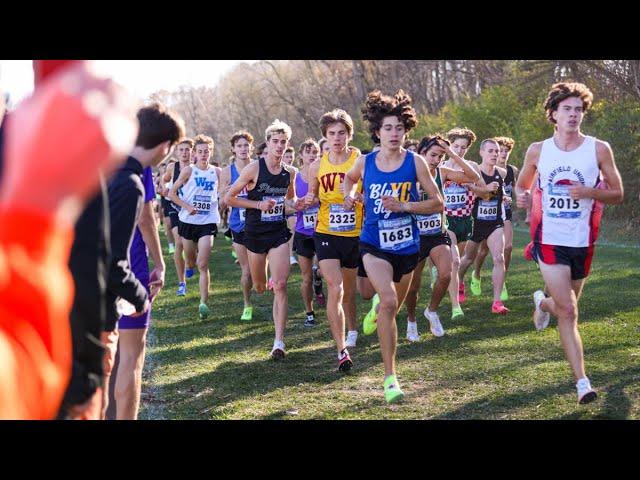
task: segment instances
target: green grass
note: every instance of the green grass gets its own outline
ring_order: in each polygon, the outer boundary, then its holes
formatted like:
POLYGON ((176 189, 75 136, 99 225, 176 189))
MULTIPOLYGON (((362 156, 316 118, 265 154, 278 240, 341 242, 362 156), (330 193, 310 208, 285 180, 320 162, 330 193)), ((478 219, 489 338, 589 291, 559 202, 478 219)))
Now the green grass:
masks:
MULTIPOLYGON (((406 313, 403 308, 398 317, 399 343, 397 357, 397 374, 406 396, 403 403, 388 407, 382 393, 383 371, 377 337, 360 335, 356 349, 350 349, 355 366, 350 376, 336 372, 336 354, 326 321, 324 309, 315 309, 321 324, 312 329, 303 328, 304 308, 299 294, 300 276, 298 267, 294 265, 289 283, 289 323, 286 334, 287 358, 278 364, 268 358, 273 340, 272 295, 254 296, 254 321, 241 323, 240 270, 230 255, 230 244, 219 235, 211 257, 212 296, 210 302, 212 317, 204 322, 198 319, 197 275, 188 281, 187 297, 175 297, 177 283, 173 261, 167 254, 167 285, 155 303, 144 382, 141 418, 194 419, 640 419, 640 269, 640 249, 611 247, 597 247, 593 267, 580 303, 580 330, 585 348, 586 371, 600 395, 596 403, 578 407, 571 371, 564 357, 554 322, 543 332, 533 330, 531 293, 543 285, 535 264, 522 259, 522 249, 528 238, 518 231, 515 241, 513 262, 508 278, 510 314, 505 317, 490 315, 490 269, 483 269, 483 297, 470 297, 464 305, 465 319, 452 323, 448 297, 439 310, 447 335, 439 339, 430 335, 426 319, 419 318, 421 341, 413 345, 406 341, 406 313)), ((426 271, 418 307, 422 310, 430 292, 426 271)), ((358 299, 358 318, 368 310, 368 303, 358 299)))

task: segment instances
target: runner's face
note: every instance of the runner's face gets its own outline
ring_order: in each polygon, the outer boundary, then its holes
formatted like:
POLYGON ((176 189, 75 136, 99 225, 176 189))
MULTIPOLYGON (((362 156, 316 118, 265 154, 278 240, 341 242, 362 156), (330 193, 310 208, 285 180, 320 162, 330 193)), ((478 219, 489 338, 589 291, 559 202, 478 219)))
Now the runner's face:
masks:
POLYGON ((267 143, 268 145, 268 151, 269 155, 278 159, 282 159, 282 158, 287 147, 288 147, 289 141, 285 133, 274 133, 272 135, 267 143))
POLYGON ((432 170, 438 167, 444 158, 445 152, 443 148, 434 144, 425 154, 424 150, 420 153, 425 159, 432 170))
POLYGON ((569 97, 558 104, 557 111, 552 113, 553 117, 556 121, 559 130, 571 133, 572 132, 579 132, 584 115, 583 107, 583 103, 581 99, 577 97, 569 97))
POLYGON ((329 149, 334 152, 337 153, 341 152, 345 150, 348 144, 349 140, 349 134, 346 126, 341 122, 336 122, 328 126, 326 130, 326 135, 327 141, 324 145, 328 145, 329 149))
POLYGON ((249 158, 251 150, 251 144, 244 138, 239 138, 235 143, 232 150, 236 158, 241 160, 245 160, 249 158))
POLYGON ((451 145, 451 150, 463 159, 469 148, 469 140, 462 138, 457 138, 451 145))
POLYGON ((285 152, 282 159, 283 162, 289 165, 292 165, 294 158, 294 153, 292 152, 285 152))
POLYGON ((303 165, 308 165, 314 161, 318 158, 318 153, 319 153, 318 149, 313 146, 306 146, 301 154, 303 165))
POLYGON ((510 153, 510 151, 507 147, 503 146, 500 146, 500 153, 499 158, 497 164, 502 167, 506 167, 510 153))
POLYGON ((178 158, 181 162, 185 163, 189 162, 191 158, 192 150, 189 144, 187 143, 182 143, 177 146, 176 150, 176 154, 178 158))
POLYGON ((480 154, 482 158, 483 163, 488 166, 495 166, 500 152, 500 148, 498 144, 493 142, 486 142, 483 148, 480 149, 480 154))
POLYGON ((196 162, 202 166, 206 166, 209 162, 210 157, 212 152, 210 149, 208 144, 198 144, 195 148, 195 152, 196 162))
POLYGON ((406 134, 405 126, 397 116, 388 116, 383 118, 380 130, 376 133, 380 139, 380 144, 388 149, 397 150, 403 145, 406 134))

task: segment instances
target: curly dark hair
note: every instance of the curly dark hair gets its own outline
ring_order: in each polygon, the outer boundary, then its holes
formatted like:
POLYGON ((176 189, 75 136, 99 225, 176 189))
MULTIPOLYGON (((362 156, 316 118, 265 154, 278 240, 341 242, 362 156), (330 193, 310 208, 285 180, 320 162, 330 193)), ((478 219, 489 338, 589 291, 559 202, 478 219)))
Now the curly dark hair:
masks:
POLYGON ((396 92, 394 96, 383 95, 380 90, 376 90, 369 93, 366 100, 365 105, 362 109, 363 119, 369 123, 369 131, 373 138, 382 126, 383 118, 389 116, 396 116, 403 124, 407 133, 418 124, 417 114, 411 104, 412 98, 401 89, 396 92))
POLYGON ((586 113, 591 106, 593 101, 593 94, 587 86, 581 83, 573 82, 561 82, 553 85, 550 90, 544 104, 544 106, 548 120, 555 125, 556 121, 552 118, 552 112, 557 111, 559 103, 570 97, 576 97, 582 100, 583 104, 583 112, 586 113))
POLYGON ((448 139, 452 144, 457 138, 467 139, 469 148, 476 140, 477 138, 473 131, 465 127, 460 128, 456 127, 448 131, 447 134, 448 139))
POLYGON ((499 136, 501 137, 494 137, 494 139, 498 142, 499 146, 503 146, 507 148, 510 152, 512 150, 515 144, 515 142, 512 138, 503 136, 499 136))
POLYGON ((445 138, 441 134, 437 134, 430 136, 426 136, 421 139, 419 145, 418 143, 417 152, 418 154, 422 155, 422 152, 427 152, 432 146, 437 145, 439 140, 443 142, 448 145, 452 144, 445 138))

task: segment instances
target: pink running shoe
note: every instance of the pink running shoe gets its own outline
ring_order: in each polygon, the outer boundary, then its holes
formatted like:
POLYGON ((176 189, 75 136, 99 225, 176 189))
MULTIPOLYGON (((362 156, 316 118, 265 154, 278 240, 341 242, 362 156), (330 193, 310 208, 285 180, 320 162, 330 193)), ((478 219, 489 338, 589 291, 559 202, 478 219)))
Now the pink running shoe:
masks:
POLYGON ((492 306, 491 311, 496 314, 506 315, 509 311, 504 305, 502 301, 498 300, 493 302, 492 306))
POLYGON ((458 302, 460 303, 464 303, 465 301, 465 286, 464 282, 460 282, 459 285, 458 298, 458 302))

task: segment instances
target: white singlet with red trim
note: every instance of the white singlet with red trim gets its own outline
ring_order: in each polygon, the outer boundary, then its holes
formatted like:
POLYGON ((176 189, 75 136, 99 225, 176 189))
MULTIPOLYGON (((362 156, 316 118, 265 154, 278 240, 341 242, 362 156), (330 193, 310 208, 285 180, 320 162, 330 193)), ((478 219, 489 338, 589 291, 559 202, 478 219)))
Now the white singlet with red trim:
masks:
POLYGON ((553 136, 543 142, 538 163, 539 186, 542 191, 542 220, 538 234, 539 241, 544 244, 571 247, 590 247, 591 231, 596 226, 591 223, 596 219, 592 214, 595 206, 594 200, 589 198, 577 200, 571 199, 568 188, 575 181, 586 187, 596 187, 600 174, 597 158, 595 137, 587 136, 579 147, 569 152, 560 150, 555 144, 553 136))

